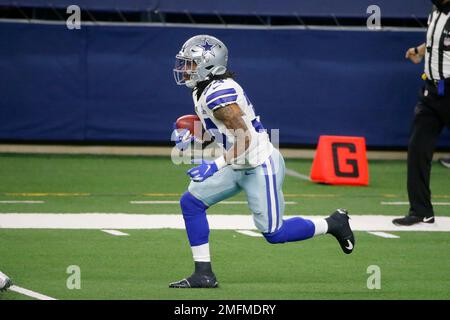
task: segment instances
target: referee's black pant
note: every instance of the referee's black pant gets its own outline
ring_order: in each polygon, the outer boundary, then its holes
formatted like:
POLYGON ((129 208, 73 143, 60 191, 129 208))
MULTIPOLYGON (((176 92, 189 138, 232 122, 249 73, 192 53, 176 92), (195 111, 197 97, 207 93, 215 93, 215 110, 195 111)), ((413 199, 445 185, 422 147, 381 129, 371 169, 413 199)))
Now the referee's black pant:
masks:
POLYGON ((431 169, 431 165, 437 139, 445 127, 450 128, 450 84, 445 85, 445 96, 439 96, 437 89, 433 82, 427 81, 425 86, 421 91, 420 99, 415 108, 415 114, 408 150, 408 162, 407 185, 410 206, 409 215, 424 217, 435 216, 431 202, 430 177, 431 169))

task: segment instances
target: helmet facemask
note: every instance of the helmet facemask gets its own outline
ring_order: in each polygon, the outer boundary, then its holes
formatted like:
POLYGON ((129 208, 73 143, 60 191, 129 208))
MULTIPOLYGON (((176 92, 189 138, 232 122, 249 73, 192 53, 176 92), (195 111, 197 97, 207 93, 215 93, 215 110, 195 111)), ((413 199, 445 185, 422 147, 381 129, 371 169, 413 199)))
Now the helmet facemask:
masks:
POLYGON ((190 58, 184 57, 178 53, 176 56, 175 66, 173 72, 175 80, 178 85, 185 85, 191 88, 195 87, 196 83, 198 82, 199 78, 197 71, 197 64, 190 58))

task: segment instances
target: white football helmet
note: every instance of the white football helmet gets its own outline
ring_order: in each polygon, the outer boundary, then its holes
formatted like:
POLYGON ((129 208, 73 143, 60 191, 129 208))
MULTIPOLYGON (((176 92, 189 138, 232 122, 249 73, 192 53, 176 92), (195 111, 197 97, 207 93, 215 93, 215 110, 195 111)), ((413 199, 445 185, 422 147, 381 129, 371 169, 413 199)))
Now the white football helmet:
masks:
POLYGON ((185 85, 190 88, 194 88, 198 82, 206 80, 209 75, 218 75, 223 74, 227 71, 228 50, 224 43, 212 36, 206 35, 197 35, 186 41, 179 52, 176 56, 176 62, 173 71, 176 83, 179 85, 185 85))

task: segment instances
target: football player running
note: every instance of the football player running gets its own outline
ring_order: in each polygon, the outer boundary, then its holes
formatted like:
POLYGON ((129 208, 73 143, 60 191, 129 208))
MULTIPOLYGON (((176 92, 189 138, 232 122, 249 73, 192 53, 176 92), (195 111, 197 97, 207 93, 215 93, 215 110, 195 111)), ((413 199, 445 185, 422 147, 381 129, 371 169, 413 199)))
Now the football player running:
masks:
MULTIPOLYGON (((285 164, 282 155, 272 144, 269 137, 246 94, 227 69, 228 51, 224 43, 211 35, 197 35, 186 41, 177 55, 175 67, 173 71, 177 84, 191 88, 196 113, 202 122, 203 128, 221 142, 225 148, 224 155, 212 161, 201 160, 198 165, 187 172, 192 181, 180 200, 180 204, 195 265, 195 272, 188 277, 170 284, 170 288, 214 288, 219 285, 211 266, 209 243, 209 228, 206 211, 209 207, 242 191, 246 193, 248 205, 252 213, 255 225, 269 243, 274 244, 304 240, 327 233, 332 235, 336 238, 344 252, 348 254, 354 250, 355 238, 348 221, 348 212, 344 209, 338 209, 328 217, 309 220, 298 217, 283 219, 285 206, 282 188, 285 172, 285 164)), ((184 149, 187 141, 192 141, 197 139, 191 132, 186 133, 186 129, 181 133, 175 129, 173 136, 179 149, 184 149)))

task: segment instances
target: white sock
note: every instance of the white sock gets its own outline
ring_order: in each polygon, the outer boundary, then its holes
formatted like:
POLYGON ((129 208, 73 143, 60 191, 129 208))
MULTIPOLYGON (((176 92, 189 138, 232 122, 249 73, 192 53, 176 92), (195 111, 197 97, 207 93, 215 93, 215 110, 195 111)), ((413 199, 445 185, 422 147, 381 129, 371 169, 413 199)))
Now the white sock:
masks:
POLYGON ((208 243, 201 245, 197 246, 193 246, 191 247, 193 255, 194 261, 199 262, 210 262, 210 256, 209 243, 208 243))
POLYGON ((315 227, 315 231, 314 236, 322 235, 327 233, 328 229, 328 225, 327 221, 323 218, 317 218, 315 219, 311 219, 315 227))

